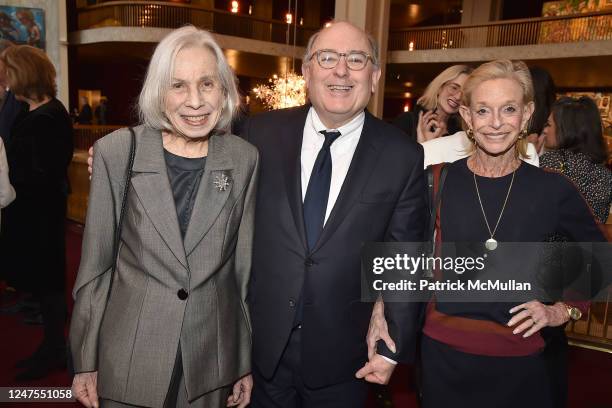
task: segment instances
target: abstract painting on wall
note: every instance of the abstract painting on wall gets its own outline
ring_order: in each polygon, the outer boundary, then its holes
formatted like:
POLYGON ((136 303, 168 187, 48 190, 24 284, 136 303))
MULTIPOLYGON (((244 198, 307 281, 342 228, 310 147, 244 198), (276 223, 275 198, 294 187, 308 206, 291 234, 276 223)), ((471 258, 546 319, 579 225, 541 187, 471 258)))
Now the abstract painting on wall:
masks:
POLYGON ((6 6, 0 6, 0 39, 8 40, 16 44, 24 44, 33 46, 38 48, 45 49, 45 20, 44 9, 6 6))

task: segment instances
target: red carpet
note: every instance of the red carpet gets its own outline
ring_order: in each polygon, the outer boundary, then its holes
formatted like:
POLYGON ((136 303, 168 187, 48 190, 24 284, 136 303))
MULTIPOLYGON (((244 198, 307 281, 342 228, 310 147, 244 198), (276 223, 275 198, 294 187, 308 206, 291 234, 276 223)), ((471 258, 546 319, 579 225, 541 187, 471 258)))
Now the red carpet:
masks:
MULTIPOLYGON (((570 387, 569 392, 570 408, 612 408, 612 354, 572 347, 570 347, 570 387)), ((70 387, 71 381, 66 372, 59 371, 42 380, 28 383, 16 383, 13 378, 18 371, 13 368, 16 362, 30 355, 38 345, 42 337, 42 326, 29 326, 22 323, 22 314, 12 315, 0 314, 0 387, 14 386, 27 387, 70 387)), ((368 408, 411 408, 416 407, 414 390, 410 386, 411 376, 409 367, 399 366, 388 389, 393 405, 389 404, 371 394, 369 401, 368 408)), ((82 231, 81 225, 70 224, 67 233, 68 268, 67 275, 70 291, 78 268, 82 231)), ((20 408, 39 407, 49 408, 58 407, 69 408, 78 404, 54 403, 0 403, 0 406, 15 406, 20 408)), ((69 299, 69 309, 73 301, 69 299)))

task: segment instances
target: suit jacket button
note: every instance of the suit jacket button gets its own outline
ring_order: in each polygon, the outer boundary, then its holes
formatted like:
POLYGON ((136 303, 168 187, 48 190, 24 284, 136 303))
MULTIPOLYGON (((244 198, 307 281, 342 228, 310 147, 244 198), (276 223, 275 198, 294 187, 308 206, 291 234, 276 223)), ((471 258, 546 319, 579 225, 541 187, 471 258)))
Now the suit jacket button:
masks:
POLYGON ((186 300, 188 297, 188 293, 184 289, 180 289, 177 293, 178 298, 181 300, 186 300))
POLYGON ((289 305, 291 308, 295 307, 295 301, 292 299, 289 300, 289 305))
POLYGON ((310 267, 314 265, 314 261, 310 258, 307 258, 304 263, 305 266, 310 267))

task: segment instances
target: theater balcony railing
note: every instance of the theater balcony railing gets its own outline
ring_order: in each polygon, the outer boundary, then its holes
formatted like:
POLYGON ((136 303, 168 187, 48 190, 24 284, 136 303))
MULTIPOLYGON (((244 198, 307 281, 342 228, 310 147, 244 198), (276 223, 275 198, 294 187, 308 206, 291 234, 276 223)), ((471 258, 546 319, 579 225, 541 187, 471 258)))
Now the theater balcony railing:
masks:
POLYGON ((574 322, 570 322, 566 327, 566 332, 570 344, 581 347, 612 353, 612 289, 608 289, 606 302, 596 302, 592 303, 586 315, 581 320, 574 322))
MULTIPOLYGON (((212 9, 197 5, 181 4, 150 1, 112 1, 77 9, 79 30, 84 30, 103 27, 125 27, 164 28, 175 29, 187 24, 191 24, 218 34, 278 43, 287 43, 287 23, 283 21, 261 18, 233 13, 217 9, 212 9)), ((317 28, 298 26, 296 32, 296 45, 304 46, 317 28)), ((293 43, 293 27, 291 27, 290 43, 293 43)))
POLYGON ((73 142, 75 151, 82 150, 88 150, 97 140, 110 133, 125 126, 111 125, 83 125, 75 124, 73 127, 73 142))
POLYGON ((454 49, 532 45, 545 44, 608 40, 612 40, 612 11, 567 16, 498 21, 480 25, 442 26, 391 30, 389 34, 389 51, 407 50, 409 51, 424 50, 454 49))
POLYGON ((89 177, 87 169, 87 161, 88 155, 87 150, 99 139, 111 132, 123 126, 99 125, 74 125, 73 130, 73 141, 75 150, 72 162, 68 170, 68 174, 71 186, 71 193, 68 198, 67 217, 72 220, 83 224, 85 221, 88 199, 89 189, 89 177))

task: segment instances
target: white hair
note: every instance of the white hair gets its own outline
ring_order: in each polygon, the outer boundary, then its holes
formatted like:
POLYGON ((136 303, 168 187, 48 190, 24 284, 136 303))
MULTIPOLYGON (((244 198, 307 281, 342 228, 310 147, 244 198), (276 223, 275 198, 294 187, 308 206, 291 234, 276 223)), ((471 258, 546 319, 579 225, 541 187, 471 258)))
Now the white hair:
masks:
POLYGON ((202 47, 211 51, 215 56, 217 69, 224 96, 224 102, 221 114, 212 132, 217 133, 226 133, 230 130, 232 121, 240 105, 240 99, 236 83, 237 79, 232 69, 227 62, 222 50, 209 32, 192 26, 186 26, 170 32, 157 46, 150 62, 142 89, 139 96, 138 107, 141 122, 154 129, 174 132, 174 128, 165 114, 165 97, 171 86, 172 75, 177 54, 184 48, 197 47, 202 47))

